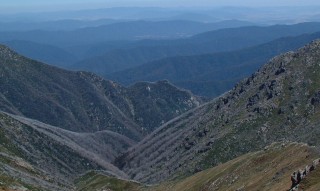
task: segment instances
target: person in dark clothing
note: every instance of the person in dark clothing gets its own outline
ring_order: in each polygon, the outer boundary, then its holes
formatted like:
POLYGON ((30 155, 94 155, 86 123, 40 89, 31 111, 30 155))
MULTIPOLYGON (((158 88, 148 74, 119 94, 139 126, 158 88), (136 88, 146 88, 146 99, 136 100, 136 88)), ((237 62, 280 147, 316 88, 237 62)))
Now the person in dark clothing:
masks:
POLYGON ((297 176, 297 186, 301 181, 301 175, 300 171, 298 171, 297 176))
POLYGON ((292 173, 291 178, 292 184, 290 189, 292 189, 297 185, 297 181, 296 172, 293 172, 293 175, 292 173))
POLYGON ((304 169, 303 174, 302 172, 302 177, 305 177, 307 174, 307 169, 304 169))
POLYGON ((310 168, 310 172, 314 170, 315 170, 315 168, 313 164, 310 168))

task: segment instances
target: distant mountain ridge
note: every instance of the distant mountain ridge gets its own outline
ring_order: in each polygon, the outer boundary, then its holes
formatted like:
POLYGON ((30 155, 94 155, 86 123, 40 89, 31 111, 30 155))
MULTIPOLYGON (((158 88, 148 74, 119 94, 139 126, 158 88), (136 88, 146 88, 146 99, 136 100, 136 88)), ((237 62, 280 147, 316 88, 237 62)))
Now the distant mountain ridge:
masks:
POLYGON ((104 53, 109 49, 114 49, 124 43, 129 46, 139 39, 161 39, 184 38, 199 33, 222 28, 228 28, 252 25, 253 23, 235 20, 228 20, 215 23, 208 23, 183 20, 157 21, 131 20, 104 20, 93 21, 66 20, 47 22, 31 23, 29 27, 27 23, 16 24, 18 23, 0 23, 0 27, 4 25, 1 32, 0 42, 6 45, 27 57, 34 59, 53 65, 66 68, 80 60, 84 59, 88 57, 93 57, 104 53), (110 42, 101 49, 100 43, 105 43, 110 42), (16 29, 9 30, 12 24, 16 29), (115 47, 109 45, 116 41, 115 47), (77 28, 67 30, 68 27, 75 27, 77 28), (30 30, 23 29, 30 27, 30 30), (52 51, 51 55, 48 51, 52 51), (22 28, 19 31, 19 26, 22 28), (33 26, 35 29, 31 30, 33 26), (9 29, 5 26, 8 25, 9 29))
POLYGON ((190 56, 185 56, 171 57, 147 63, 140 66, 122 71, 116 72, 112 74, 106 75, 106 78, 114 80, 125 85, 129 85, 139 81, 155 81, 165 79, 180 87, 191 90, 194 94, 211 97, 217 97, 230 89, 240 80, 254 72, 266 62, 274 56, 289 51, 294 50, 320 37, 320 33, 314 33, 291 37, 284 37, 273 41, 248 48, 243 49, 230 52, 215 53, 209 54, 190 56))
POLYGON ((219 29, 223 27, 242 26, 247 26, 252 24, 244 21, 236 21, 232 22, 228 21, 223 24, 225 22, 211 23, 207 23, 183 20, 161 21, 155 21, 136 20, 132 21, 124 21, 92 27, 87 27, 76 29, 71 31, 57 30, 40 30, 42 29, 26 31, 1 31, 0 42, 15 40, 21 40, 63 47, 82 44, 86 45, 96 43, 107 41, 115 41, 147 39, 172 39, 185 37, 212 30, 219 29))
POLYGON ((130 69, 154 62, 172 57, 185 56, 190 56, 204 54, 211 54, 220 52, 235 51, 251 47, 270 42, 279 38, 296 36, 306 34, 318 32, 320 31, 320 24, 315 22, 313 23, 302 23, 291 25, 255 26, 251 26, 216 30, 199 34, 186 38, 174 40, 144 40, 122 45, 111 50, 109 48, 113 46, 108 43, 95 47, 90 48, 90 52, 100 52, 100 54, 84 59, 72 65, 71 69, 90 71, 105 77, 115 72, 119 72, 123 70, 130 69))
MULTIPOLYGON (((0 32, 0 42, 5 43, 12 41, 19 41, 20 45, 12 46, 28 57, 36 59, 43 58, 42 51, 35 51, 42 48, 34 46, 38 44, 62 49, 76 58, 73 60, 66 59, 62 62, 48 55, 46 59, 39 60, 61 67, 68 67, 73 64, 72 69, 90 71, 98 74, 104 76, 113 72, 137 66, 155 60, 175 56, 183 56, 235 50, 244 48, 267 42, 282 37, 289 36, 293 36, 320 31, 319 23, 303 23, 292 25, 279 25, 260 27, 244 27, 255 24, 242 21, 232 20, 228 20, 215 23, 204 23, 191 21, 177 20, 172 21, 131 21, 116 23, 95 27, 90 27, 69 31, 48 31, 44 30, 0 32), (21 42, 34 43, 31 49, 25 49, 26 45, 21 42), (172 38, 180 38, 180 40, 172 40, 172 38)), ((58 53, 58 57, 62 55, 58 53)))
POLYGON ((43 62, 52 65, 65 68, 77 61, 77 60, 76 56, 61 48, 55 46, 37 43, 28 41, 23 41, 16 40, 12 41, 4 42, 4 44, 14 50, 20 54, 41 62, 43 62))

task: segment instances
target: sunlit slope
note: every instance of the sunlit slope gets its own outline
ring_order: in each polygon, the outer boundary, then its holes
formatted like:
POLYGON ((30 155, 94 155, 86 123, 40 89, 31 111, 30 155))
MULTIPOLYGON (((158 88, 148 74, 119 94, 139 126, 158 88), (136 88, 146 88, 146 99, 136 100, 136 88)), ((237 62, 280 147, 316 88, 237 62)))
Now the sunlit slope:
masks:
MULTIPOLYGON (((91 172, 76 180, 77 190, 93 191, 97 190, 128 191, 217 191, 253 190, 266 191, 274 190, 277 191, 284 191, 289 189, 291 185, 290 176, 292 172, 302 169, 307 165, 311 164, 313 160, 319 158, 320 154, 316 148, 301 143, 285 142, 274 143, 260 151, 249 153, 217 166, 198 173, 192 176, 171 181, 164 182, 160 184, 146 186, 138 183, 109 177, 97 172, 91 172)), ((318 191, 320 179, 319 168, 312 172, 302 181, 301 188, 309 188, 305 190, 311 190, 318 191)))
MULTIPOLYGON (((271 190, 284 191, 290 188, 291 184, 290 178, 290 174, 299 169, 303 169, 308 164, 312 163, 313 160, 320 156, 316 149, 303 144, 293 143, 275 143, 261 151, 246 154, 221 165, 198 173, 185 179, 174 182, 166 183, 150 190, 167 191, 212 191, 217 190, 221 191, 248 190, 270 191, 271 190)), ((312 180, 309 187, 313 187, 317 185, 320 180, 320 176, 316 177, 310 175, 310 178, 308 175, 305 181, 312 180)))

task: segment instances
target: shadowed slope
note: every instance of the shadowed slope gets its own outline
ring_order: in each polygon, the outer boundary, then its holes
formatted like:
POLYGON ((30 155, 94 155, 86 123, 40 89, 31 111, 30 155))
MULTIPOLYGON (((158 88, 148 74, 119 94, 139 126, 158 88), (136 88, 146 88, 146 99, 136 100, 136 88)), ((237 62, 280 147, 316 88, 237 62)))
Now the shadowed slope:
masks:
POLYGON ((69 130, 80 132, 92 132, 108 130, 124 135, 133 139, 138 140, 158 126, 185 111, 199 105, 202 101, 189 92, 177 88, 168 83, 161 82, 151 84, 145 83, 142 85, 125 88, 114 82, 102 79, 102 78, 91 73, 83 72, 73 72, 64 70, 34 61, 19 55, 4 46, 0 46, 0 110, 34 119, 69 130), (137 103, 137 99, 143 99, 147 103, 153 103, 153 108, 149 104, 137 103), (166 116, 155 121, 149 120, 150 116, 154 118, 157 116, 166 116), (171 90, 165 93, 159 93, 158 88, 171 90), (146 108, 149 108, 148 115, 143 114, 146 108), (149 92, 148 87, 153 87, 149 92), (173 99, 178 96, 179 100, 173 99))

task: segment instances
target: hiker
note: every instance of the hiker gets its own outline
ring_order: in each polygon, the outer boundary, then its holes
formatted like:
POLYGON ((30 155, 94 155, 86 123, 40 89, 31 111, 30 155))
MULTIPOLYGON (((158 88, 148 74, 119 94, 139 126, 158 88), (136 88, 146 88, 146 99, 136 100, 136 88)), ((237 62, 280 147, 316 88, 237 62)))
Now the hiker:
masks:
POLYGON ((292 189, 297 185, 297 181, 296 172, 293 172, 293 175, 292 173, 291 178, 292 184, 290 189, 292 189))
POLYGON ((301 181, 301 175, 300 170, 298 170, 297 177, 297 186, 301 181))
POLYGON ((308 166, 305 166, 307 167, 303 170, 302 174, 302 178, 305 178, 307 174, 307 170, 308 166))
POLYGON ((314 170, 315 170, 315 168, 313 164, 312 165, 309 170, 310 172, 314 170))

